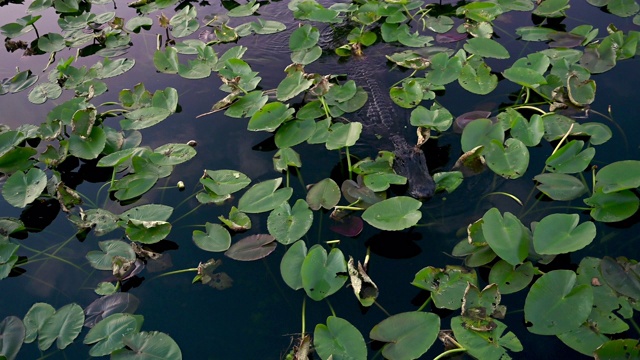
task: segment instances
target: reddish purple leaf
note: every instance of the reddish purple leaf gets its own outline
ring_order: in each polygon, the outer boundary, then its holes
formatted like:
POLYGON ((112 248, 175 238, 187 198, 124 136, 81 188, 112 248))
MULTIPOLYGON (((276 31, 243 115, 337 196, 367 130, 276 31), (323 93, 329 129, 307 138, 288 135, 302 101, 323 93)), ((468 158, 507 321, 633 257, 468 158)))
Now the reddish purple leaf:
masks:
POLYGON ((333 220, 333 223, 330 227, 331 230, 339 234, 349 237, 354 237, 360 234, 363 229, 363 220, 358 216, 348 216, 340 220, 333 220))
POLYGON ((273 236, 266 234, 259 234, 246 237, 233 244, 225 253, 226 256, 235 260, 244 261, 251 261, 260 259, 265 257, 275 250, 277 244, 273 236))
POLYGON ((437 34, 435 38, 436 42, 441 43, 452 43, 457 42, 463 40, 467 38, 467 34, 465 33, 459 33, 456 31, 450 31, 450 32, 443 34, 437 34))
POLYGON ((463 130, 471 121, 484 118, 488 118, 492 112, 480 110, 475 111, 468 112, 459 116, 455 119, 453 128, 455 133, 461 134, 463 130))

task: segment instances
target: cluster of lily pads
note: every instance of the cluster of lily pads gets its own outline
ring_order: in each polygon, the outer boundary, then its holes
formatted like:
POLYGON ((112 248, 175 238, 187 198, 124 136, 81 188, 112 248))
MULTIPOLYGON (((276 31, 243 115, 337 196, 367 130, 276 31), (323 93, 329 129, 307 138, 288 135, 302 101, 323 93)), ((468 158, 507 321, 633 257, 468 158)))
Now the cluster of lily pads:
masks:
MULTIPOLYGON (((483 1, 445 5, 406 0, 360 1, 325 6, 313 0, 292 0, 287 5, 299 25, 288 37, 291 63, 275 90, 263 90, 260 76, 243 57, 248 48, 238 44, 219 54, 218 46, 251 36, 266 36, 287 30, 285 23, 256 16, 263 3, 236 4, 224 14, 204 15, 188 3, 169 18, 160 12, 157 25, 167 30, 157 35, 158 47, 152 59, 157 71, 191 80, 218 76, 227 95, 213 104, 211 112, 223 111, 227 117, 248 119, 247 130, 273 133, 277 151, 273 156, 274 178, 255 183, 246 174, 232 169, 205 169, 196 198, 203 207, 233 203, 228 215, 192 233, 194 245, 207 252, 223 253, 238 262, 266 258, 279 246, 288 246, 279 266, 284 283, 315 301, 325 300, 349 284, 362 307, 375 304, 379 288, 367 273, 369 258, 357 261, 343 253, 338 242, 312 244, 308 233, 315 221, 329 213, 339 223, 333 229, 345 237, 357 236, 366 223, 379 230, 400 231, 420 224, 422 202, 407 196, 391 196, 390 188, 407 182, 393 170, 394 153, 382 151, 377 158, 352 163, 349 148, 358 143, 364 124, 345 120, 365 106, 370 98, 361 79, 308 72, 304 69, 330 51, 342 57, 362 57, 382 42, 397 44, 401 50, 387 56, 388 61, 411 72, 391 87, 388 96, 397 106, 410 110, 410 122, 426 140, 454 130, 460 132, 462 155, 454 168, 433 174, 439 192, 451 192, 486 168, 505 179, 523 178, 529 167, 529 150, 545 141, 553 146, 541 173, 534 176, 535 189, 554 202, 582 200, 592 219, 573 214, 553 213, 526 225, 516 216, 493 207, 467 228, 467 236, 451 250, 466 266, 426 267, 417 273, 411 284, 431 294, 420 308, 390 316, 369 330, 369 338, 384 343, 380 351, 386 359, 419 359, 440 338, 446 349, 438 358, 462 351, 478 359, 508 359, 508 353, 527 350, 501 320, 507 313, 500 296, 528 289, 523 313, 533 335, 553 335, 579 353, 600 358, 638 357, 638 339, 624 339, 635 314, 640 308, 640 270, 635 260, 584 257, 576 270, 541 271, 539 265, 589 246, 597 236, 595 222, 617 222, 630 218, 639 208, 640 160, 621 160, 598 169, 590 167, 598 146, 612 139, 610 127, 598 122, 577 122, 571 114, 588 111, 597 91, 593 76, 613 69, 617 62, 634 57, 640 48, 640 32, 607 27, 605 35, 587 23, 566 31, 555 26, 570 8, 570 0, 483 1), (328 177, 310 186, 300 198, 289 183, 290 172, 299 171, 304 157, 295 147, 305 143, 345 152, 350 179, 340 184, 328 177), (438 93, 455 84, 472 94, 485 95, 495 90, 501 80, 519 88, 513 102, 495 113, 474 112, 456 117, 438 102, 438 93), (547 42, 550 48, 513 60, 498 73, 487 64, 512 59, 509 51, 496 40, 494 20, 511 11, 531 11, 540 24, 515 29, 522 41, 547 42), (268 213, 266 231, 232 241, 238 233, 252 229, 250 214, 268 213), (443 329, 440 316, 423 310, 430 304, 435 308, 461 312, 443 329), (323 28, 337 34, 347 28, 335 49, 322 44, 323 28), (481 289, 478 267, 489 267, 488 285, 481 289), (464 43, 459 49, 432 44, 464 43), (251 16, 255 20, 238 24, 236 19, 251 16)), ((94 269, 112 272, 112 280, 95 285, 99 299, 84 309, 74 302, 57 310, 45 303, 36 303, 22 319, 9 315, 0 324, 0 355, 15 360, 23 343, 37 342, 43 352, 55 342, 63 350, 79 336, 83 326, 91 328, 82 342, 92 345, 88 355, 119 359, 183 357, 177 344, 165 333, 140 331, 143 316, 133 314, 139 300, 122 290, 122 285, 164 255, 152 247, 170 236, 173 207, 161 204, 138 205, 118 214, 92 204, 86 209, 82 195, 63 180, 66 166, 77 159, 112 172, 105 185, 113 201, 132 206, 178 166, 196 157, 195 143, 168 143, 153 149, 142 144, 142 130, 158 124, 178 111, 178 91, 170 87, 150 93, 142 83, 120 91, 116 102, 96 102, 108 89, 105 80, 133 69, 136 60, 124 57, 132 43, 132 34, 149 30, 156 22, 148 15, 176 5, 178 0, 141 0, 128 4, 140 14, 128 20, 118 17, 116 11, 92 14, 91 5, 109 5, 112 1, 36 0, 27 7, 28 15, 0 28, 8 51, 22 49, 32 55, 49 54, 51 67, 57 54, 74 47, 78 55, 58 61, 43 80, 28 69, 0 82, 0 96, 30 89, 29 102, 40 104, 58 99, 66 90, 73 97, 55 106, 40 125, 27 124, 0 132, 0 172, 6 176, 1 193, 8 204, 22 209, 40 201, 56 199, 80 233, 101 237, 119 230, 123 239, 100 241, 85 257, 94 269), (60 33, 39 34, 36 26, 42 12, 52 7, 59 15, 60 33), (92 67, 74 67, 76 56, 102 56, 92 67), (35 33, 31 43, 20 40, 35 33)), ((367 346, 360 329, 334 313, 309 334, 304 323, 297 345, 287 356, 303 360, 316 353, 321 359, 367 359, 367 346)), ((14 237, 27 230, 19 218, 1 218, 0 223, 0 278, 5 278, 27 263, 18 256, 21 245, 14 237)), ((166 273, 196 272, 195 280, 221 290, 232 284, 228 274, 214 272, 221 262, 211 259, 193 268, 166 273)), ((587 0, 591 4, 640 24, 636 0, 587 0)))

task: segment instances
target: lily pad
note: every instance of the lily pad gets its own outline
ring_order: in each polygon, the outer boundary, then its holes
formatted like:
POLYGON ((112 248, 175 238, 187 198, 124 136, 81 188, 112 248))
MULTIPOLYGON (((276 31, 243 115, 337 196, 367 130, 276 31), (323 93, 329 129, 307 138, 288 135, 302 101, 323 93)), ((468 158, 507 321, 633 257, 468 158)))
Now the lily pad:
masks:
POLYGON ((82 328, 85 318, 84 312, 78 304, 73 303, 64 306, 58 310, 45 321, 39 330, 38 343, 38 348, 43 351, 47 350, 57 339, 57 348, 62 350, 72 343, 74 339, 78 336, 82 328))
POLYGON ((215 252, 220 252, 228 250, 231 244, 231 237, 229 233, 225 228, 218 224, 214 224, 207 222, 205 225, 206 229, 206 233, 199 230, 193 230, 193 241, 198 247, 206 251, 215 252))
POLYGON ((419 200, 404 196, 399 196, 376 203, 366 209, 362 215, 363 220, 375 227, 382 230, 396 231, 405 229, 414 226, 421 219, 422 214, 419 210, 422 204, 419 200))
POLYGON ((321 207, 328 210, 333 208, 339 201, 341 196, 340 189, 333 179, 329 178, 325 178, 312 186, 308 191, 306 199, 309 206, 312 210, 319 210, 321 207))
POLYGON ((316 325, 314 333, 314 349, 322 360, 335 359, 367 359, 367 348, 361 333, 351 324, 346 320, 333 316, 327 317, 327 324, 320 324, 316 325))
POLYGON ((20 171, 13 174, 7 179, 2 189, 2 194, 6 201, 13 206, 23 208, 35 200, 44 190, 46 188, 47 178, 46 174, 41 169, 33 168, 26 173, 20 171))
POLYGON ((276 178, 259 183, 251 187, 240 199, 238 203, 238 209, 243 212, 248 213, 258 213, 270 211, 276 208, 289 199, 292 195, 293 189, 288 187, 286 188, 278 189, 282 182, 282 178, 276 178))
POLYGON ((536 187, 547 196, 554 200, 566 201, 575 199, 587 192, 587 188, 583 182, 574 176, 566 174, 554 173, 546 173, 535 176, 533 179, 539 183, 536 187))
POLYGON ((135 315, 123 313, 117 313, 109 316, 98 323, 88 332, 83 342, 85 344, 94 344, 89 352, 90 355, 96 357, 108 355, 112 352, 124 347, 123 337, 139 332, 144 318, 140 315, 135 315))
POLYGON ((0 356, 1 356, 8 360, 15 360, 22 345, 22 343, 25 337, 25 326, 19 318, 14 316, 9 316, 4 318, 0 324, 0 356))
POLYGON ((482 231, 484 237, 493 251, 501 258, 514 266, 520 264, 528 256, 529 250, 529 240, 527 231, 519 219, 509 212, 505 212, 503 217, 497 208, 492 208, 484 214, 483 218, 482 231))
POLYGON ((586 222, 578 225, 579 219, 579 215, 575 214, 551 214, 542 219, 536 226, 533 232, 533 243, 536 253, 543 255, 553 255, 573 252, 582 249, 591 243, 594 239, 596 235, 596 230, 595 225, 591 222, 586 222))
POLYGON ((294 290, 299 290, 303 287, 301 271, 302 265, 307 254, 307 248, 305 243, 303 240, 299 240, 290 246, 289 248, 282 258, 280 265, 280 273, 285 283, 294 290))
POLYGON ((273 236, 265 234, 259 234, 246 237, 233 244, 225 253, 226 256, 235 260, 244 261, 254 261, 265 257, 275 250, 277 243, 273 236))
POLYGON ((586 321, 591 311, 593 303, 593 292, 589 285, 576 285, 576 274, 568 270, 555 270, 545 274, 534 283, 525 300, 525 319, 533 325, 528 328, 531 333, 542 335, 556 335, 576 329, 586 321))
POLYGON ((275 208, 270 214, 267 221, 267 226, 270 234, 279 242, 285 245, 291 244, 304 236, 311 227, 313 220, 313 213, 309 208, 308 204, 302 199, 298 199, 292 208, 287 202, 282 203, 279 207, 275 208))
POLYGON ((127 349, 121 349, 114 351, 111 355, 112 360, 152 359, 177 360, 182 360, 182 355, 181 350, 175 341, 166 334, 155 331, 150 332, 141 332, 128 335, 122 338, 123 343, 127 349))
POLYGON ((313 300, 319 301, 335 293, 343 286, 347 279, 347 270, 346 261, 342 252, 337 248, 332 249, 329 254, 321 245, 314 245, 308 252, 302 264, 301 271, 302 283, 306 293, 313 300))
POLYGON ((388 359, 416 359, 423 355, 433 344, 437 338, 440 327, 440 318, 436 315, 432 313, 418 312, 406 312, 391 316, 374 326, 370 332, 370 338, 387 343, 383 346, 382 351, 383 356, 388 359))

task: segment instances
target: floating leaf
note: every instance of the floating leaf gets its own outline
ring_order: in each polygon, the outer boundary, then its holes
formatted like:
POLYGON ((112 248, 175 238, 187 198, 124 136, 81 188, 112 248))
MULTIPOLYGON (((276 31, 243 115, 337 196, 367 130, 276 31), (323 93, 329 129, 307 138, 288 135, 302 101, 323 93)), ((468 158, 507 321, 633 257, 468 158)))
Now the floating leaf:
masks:
POLYGON ((486 163, 491 170, 504 177, 510 179, 515 179, 523 176, 527 169, 529 162, 529 152, 526 146, 521 141, 516 138, 510 138, 506 140, 504 145, 497 140, 492 140, 484 152, 486 163))
POLYGON ((542 219, 536 226, 533 235, 533 243, 536 253, 543 255, 553 255, 572 252, 582 249, 591 243, 596 235, 595 225, 589 221, 578 225, 579 219, 579 215, 575 214, 551 214, 542 219))
POLYGON ((589 205, 592 209, 590 214, 595 220, 605 222, 612 222, 621 221, 634 215, 640 206, 640 200, 635 193, 629 190, 624 190, 611 193, 604 193, 600 188, 593 193, 591 197, 584 199, 585 204, 589 205))
POLYGON ((484 214, 483 218, 482 231, 484 237, 493 251, 500 257, 512 265, 519 265, 528 256, 529 240, 527 232, 520 220, 512 214, 508 212, 504 212, 504 217, 500 215, 500 211, 496 208, 492 208, 484 214))
POLYGON ((351 324, 346 320, 333 316, 327 317, 327 325, 321 324, 316 325, 314 333, 314 348, 322 360, 333 359, 367 359, 367 348, 361 333, 351 324))
POLYGON ((251 261, 260 259, 265 257, 275 250, 277 243, 272 235, 259 234, 246 237, 233 244, 225 253, 226 256, 235 260, 244 261, 251 261))
POLYGON ((621 160, 608 165, 599 170, 596 175, 596 189, 600 189, 605 193, 619 192, 620 190, 633 189, 640 187, 640 161, 634 160, 621 160))
POLYGON ((89 352, 90 355, 96 357, 108 355, 112 352, 124 347, 123 339, 125 336, 139 332, 144 318, 140 315, 134 315, 123 313, 117 313, 109 316, 97 323, 87 334, 83 342, 85 344, 94 344, 89 352))
POLYGON ((506 349, 516 352, 523 351, 522 345, 516 336, 511 332, 504 334, 506 328, 505 324, 497 320, 491 320, 496 326, 488 331, 476 331, 468 327, 463 317, 459 316, 451 319, 451 327, 458 342, 467 349, 470 355, 479 359, 497 360, 507 358, 506 349))
POLYGON ((55 312, 55 308, 49 304, 45 303, 34 303, 31 307, 27 313, 24 318, 24 323, 26 330, 24 340, 25 343, 30 343, 35 341, 46 320, 50 318, 55 312))
POLYGON ((278 102, 272 102, 265 105, 259 110, 253 114, 248 124, 248 130, 253 131, 264 131, 273 132, 281 124, 292 116, 295 110, 288 107, 288 105, 278 102))
POLYGON ((31 168, 26 174, 20 171, 13 174, 6 180, 2 190, 2 194, 6 201, 13 206, 23 208, 35 200, 43 191, 46 188, 47 178, 46 174, 42 170, 35 168, 31 168))
POLYGON ((278 189, 282 182, 282 178, 276 178, 259 183, 251 187, 240 199, 238 203, 238 209, 243 212, 248 213, 259 213, 273 210, 291 197, 293 189, 288 187, 286 188, 278 189))
POLYGON ((294 290, 302 289, 303 287, 301 271, 302 265, 307 254, 307 248, 305 243, 302 239, 291 245, 283 257, 280 264, 280 273, 285 283, 294 290))
POLYGON ((150 332, 141 332, 128 335, 122 338, 123 344, 129 349, 121 349, 114 351, 111 355, 112 360, 148 359, 182 360, 182 354, 177 344, 172 338, 165 334, 156 331, 150 332))
POLYGON ((319 210, 321 207, 328 210, 333 208, 340 201, 340 189, 333 179, 329 178, 325 178, 311 187, 308 191, 306 200, 312 210, 319 210))
POLYGON ((578 140, 572 140, 563 146, 546 159, 546 170, 556 173, 576 173, 585 170, 595 155, 595 148, 590 147, 582 151, 585 142, 578 140))
POLYGON ((476 68, 472 67, 470 64, 466 64, 461 70, 458 80, 460 85, 466 90, 476 94, 485 95, 496 89, 498 80, 496 75, 490 73, 491 68, 482 61, 476 68))
POLYGON ((0 356, 8 360, 15 360, 22 345, 22 343, 25 338, 25 326, 19 318, 14 316, 7 316, 0 323, 0 356))
POLYGON ((112 314, 119 313, 132 313, 138 308, 139 300, 134 295, 127 293, 114 293, 114 294, 102 297, 96 300, 86 307, 85 311, 86 317, 84 325, 91 328, 100 321, 112 314))
POLYGON ((414 226, 421 219, 422 214, 419 210, 422 204, 419 200, 404 196, 399 196, 376 203, 366 209, 362 215, 363 220, 375 227, 382 230, 395 231, 402 230, 414 226))
POLYGON ((576 285, 576 274, 568 270, 555 270, 545 274, 534 283, 525 300, 525 319, 533 325, 528 328, 531 333, 542 335, 555 335, 576 329, 586 321, 591 311, 593 303, 593 292, 589 285, 576 285))
POLYGON ((225 195, 234 193, 246 187, 251 181, 244 173, 233 170, 205 170, 205 176, 199 180, 206 188, 219 195, 225 195))
POLYGON ((198 247, 206 251, 215 252, 219 252, 226 251, 231 246, 231 237, 229 233, 225 228, 218 224, 213 224, 208 222, 205 224, 206 232, 198 230, 193 230, 193 240, 198 247))
POLYGON ((60 350, 64 349, 73 342, 73 341, 79 334, 82 329, 85 318, 82 308, 77 304, 73 303, 64 306, 58 310, 46 320, 39 330, 38 344, 38 348, 43 351, 48 349, 57 338, 57 346, 60 350))
POLYGON ((554 200, 566 201, 575 199, 579 197, 588 190, 582 181, 574 176, 566 174, 552 173, 546 173, 535 176, 533 179, 539 183, 536 187, 547 196, 554 200))
POLYGON ((325 249, 320 245, 314 245, 308 252, 302 264, 301 271, 302 283, 306 293, 313 300, 319 301, 331 295, 336 292, 343 286, 347 279, 347 268, 345 259, 343 253, 337 248, 333 248, 328 255, 325 249))
POLYGON ((373 327, 369 336, 374 340, 381 341, 386 343, 382 350, 382 355, 388 359, 416 359, 422 356, 433 344, 437 338, 440 327, 440 318, 436 315, 432 313, 418 312, 404 312, 387 318, 373 327))
POLYGON ((506 48, 496 41, 492 39, 486 38, 479 38, 474 38, 468 39, 466 44, 464 45, 464 49, 468 52, 472 54, 488 58, 504 59, 508 59, 510 56, 506 48))
POLYGON ((463 296, 467 287, 467 283, 477 285, 477 276, 475 271, 466 269, 458 266, 447 266, 444 270, 429 266, 420 270, 415 276, 411 284, 419 288, 430 292, 436 307, 454 310, 459 309, 462 305, 463 296))
POLYGON ((279 242, 285 245, 291 244, 304 236, 311 227, 313 220, 313 213, 309 208, 308 204, 302 199, 298 199, 292 208, 287 202, 282 203, 279 207, 275 208, 270 214, 267 221, 267 226, 270 234, 279 242))
POLYGON ((89 261, 92 267, 98 270, 111 270, 113 266, 113 259, 117 256, 131 261, 135 260, 136 256, 131 246, 126 242, 118 240, 108 240, 104 241, 98 242, 101 251, 89 251, 86 255, 87 260, 89 261))
POLYGON ((529 285, 533 278, 535 270, 531 262, 528 261, 515 267, 504 260, 501 260, 492 266, 489 276, 489 282, 497 284, 501 294, 508 294, 517 292, 525 288, 529 285))

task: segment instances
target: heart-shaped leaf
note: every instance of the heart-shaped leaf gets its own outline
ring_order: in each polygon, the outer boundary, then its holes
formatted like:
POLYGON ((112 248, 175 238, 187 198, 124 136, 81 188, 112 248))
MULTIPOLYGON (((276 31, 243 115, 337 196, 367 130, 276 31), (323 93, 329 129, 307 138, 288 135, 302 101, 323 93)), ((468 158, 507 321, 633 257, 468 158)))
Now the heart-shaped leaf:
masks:
POLYGON ((381 341, 386 343, 382 350, 383 356, 388 359, 416 359, 423 355, 433 344, 437 338, 440 327, 440 318, 436 315, 432 313, 418 312, 404 312, 387 318, 373 327, 369 335, 373 340, 381 341))

